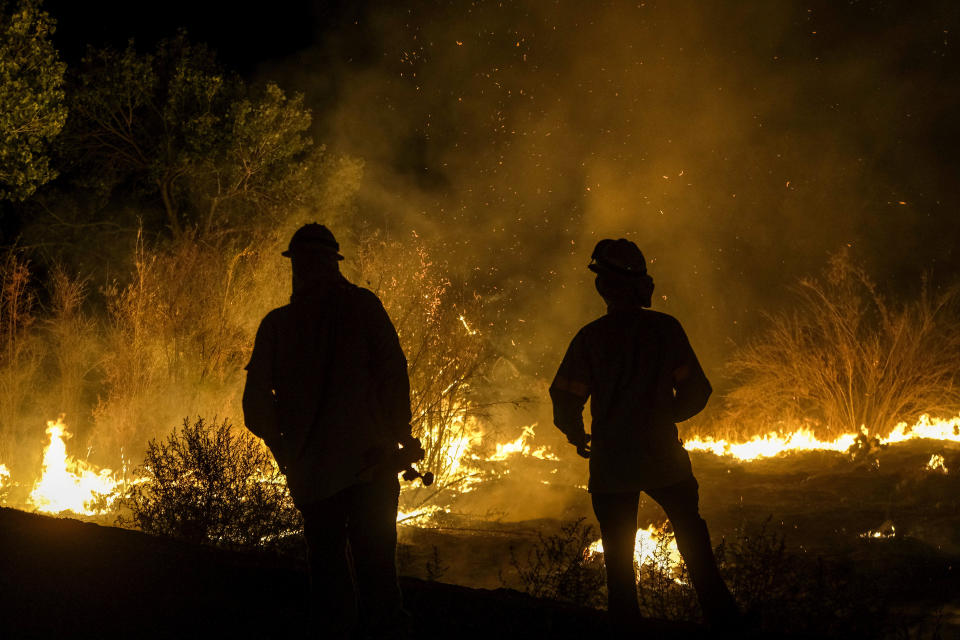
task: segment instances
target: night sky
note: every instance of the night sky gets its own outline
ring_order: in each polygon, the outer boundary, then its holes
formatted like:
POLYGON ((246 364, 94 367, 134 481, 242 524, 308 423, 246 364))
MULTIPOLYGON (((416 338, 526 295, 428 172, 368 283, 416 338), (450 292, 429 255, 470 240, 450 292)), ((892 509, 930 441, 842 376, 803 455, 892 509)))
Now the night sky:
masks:
POLYGON ((960 5, 954 2, 726 2, 298 2, 282 0, 239 12, 236 3, 178 1, 150 6, 124 2, 49 2, 48 9, 59 19, 58 44, 69 63, 78 59, 85 44, 121 46, 132 36, 144 49, 183 26, 194 39, 212 44, 225 64, 255 81, 276 80, 288 90, 303 91, 314 108, 316 135, 331 151, 363 159, 366 166, 357 211, 400 236, 412 229, 446 246, 457 270, 483 272, 516 298, 517 317, 504 329, 529 346, 535 363, 552 363, 577 325, 603 311, 584 268, 595 240, 608 235, 630 237, 643 248, 658 284, 656 307, 681 317, 707 364, 717 364, 762 325, 762 314, 782 307, 796 278, 820 272, 830 254, 848 246, 892 295, 911 294, 927 271, 938 285, 955 281, 960 265, 955 243, 960 234, 960 122, 960 81, 954 40, 960 28, 960 5), (535 319, 550 317, 550 331, 535 319))

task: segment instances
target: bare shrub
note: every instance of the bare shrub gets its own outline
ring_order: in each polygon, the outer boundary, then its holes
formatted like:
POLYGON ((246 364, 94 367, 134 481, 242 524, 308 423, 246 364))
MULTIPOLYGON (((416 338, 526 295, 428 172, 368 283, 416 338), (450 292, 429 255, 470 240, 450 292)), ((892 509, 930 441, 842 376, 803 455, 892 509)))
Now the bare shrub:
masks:
POLYGON ((762 628, 772 631, 786 630, 815 637, 887 637, 897 621, 889 609, 889 597, 885 595, 878 581, 859 571, 855 564, 807 557, 788 551, 783 534, 772 530, 769 517, 765 522, 741 528, 732 539, 726 540, 715 549, 721 572, 742 609, 758 622, 762 628))
POLYGON ((689 575, 685 564, 681 562, 678 566, 673 563, 671 544, 674 540, 673 533, 663 526, 650 556, 643 564, 634 563, 638 584, 638 600, 641 614, 648 617, 676 620, 693 620, 697 617, 698 606, 695 592, 691 587, 689 575))
POLYGON ((510 563, 517 575, 523 590, 533 596, 560 600, 588 606, 601 607, 605 602, 605 574, 601 560, 591 558, 587 552, 590 545, 598 537, 593 527, 585 523, 585 517, 561 525, 559 532, 548 536, 538 533, 538 542, 533 545, 522 562, 516 557, 514 547, 510 549, 511 558, 510 563))
POLYGON ((283 477, 269 453, 260 441, 243 430, 234 430, 228 421, 208 423, 199 417, 192 425, 185 419, 181 430, 176 430, 164 441, 150 440, 140 472, 143 480, 132 485, 122 498, 121 507, 129 510, 130 515, 119 519, 120 524, 132 525, 146 532, 231 548, 282 546, 302 531, 302 521, 290 497, 283 477))
POLYGON ((478 331, 483 327, 484 309, 482 298, 465 283, 453 284, 448 266, 432 258, 423 242, 415 235, 405 242, 387 240, 376 233, 362 238, 358 247, 359 279, 379 296, 395 325, 407 359, 411 390, 412 425, 414 435, 420 438, 426 451, 423 467, 431 469, 437 477, 436 488, 441 489, 463 482, 466 471, 460 467, 461 457, 473 434, 470 421, 483 410, 472 387, 491 358, 489 343, 478 331))
POLYGON ((915 421, 920 414, 955 413, 960 407, 960 373, 955 364, 960 360, 960 298, 956 287, 934 295, 924 280, 914 300, 889 302, 862 268, 854 264, 846 251, 832 257, 823 280, 803 279, 797 288, 797 305, 794 310, 770 317, 769 329, 758 339, 739 351, 729 365, 736 385, 727 398, 727 422, 772 425, 788 421, 813 421, 813 425, 833 436, 858 431, 862 425, 870 432, 884 435, 900 421, 915 421))

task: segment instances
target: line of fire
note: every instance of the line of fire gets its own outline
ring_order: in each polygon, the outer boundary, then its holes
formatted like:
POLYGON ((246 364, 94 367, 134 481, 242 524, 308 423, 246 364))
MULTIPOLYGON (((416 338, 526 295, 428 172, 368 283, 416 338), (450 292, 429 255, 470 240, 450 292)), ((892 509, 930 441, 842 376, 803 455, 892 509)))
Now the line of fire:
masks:
POLYGON ((933 639, 960 637, 960 203, 960 70, 953 42, 960 16, 950 2, 661 2, 605 3, 290 0, 266 16, 239 17, 230 3, 172 3, 135 17, 118 3, 0 0, 0 559, 0 637, 112 637, 105 615, 139 636, 401 638, 422 636, 933 639))

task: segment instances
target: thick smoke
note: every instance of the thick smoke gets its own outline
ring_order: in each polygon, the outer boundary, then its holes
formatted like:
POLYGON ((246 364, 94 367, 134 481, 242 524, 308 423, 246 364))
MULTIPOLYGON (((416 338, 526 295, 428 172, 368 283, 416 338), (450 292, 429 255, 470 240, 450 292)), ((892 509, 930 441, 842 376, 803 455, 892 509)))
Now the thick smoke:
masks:
POLYGON ((364 159, 366 171, 358 202, 359 214, 399 235, 414 229, 441 244, 458 270, 483 273, 515 298, 514 315, 500 327, 518 347, 513 356, 534 374, 549 377, 575 328, 604 311, 585 267, 595 241, 607 236, 632 238, 644 249, 657 285, 655 308, 679 316, 712 377, 722 384, 720 370, 732 347, 748 339, 766 313, 784 305, 786 290, 800 276, 818 272, 830 254, 847 245, 894 291, 912 289, 924 269, 946 278, 959 263, 951 245, 959 224, 955 216, 958 125, 952 120, 960 97, 952 39, 958 11, 950 4, 793 2, 530 2, 412 2, 345 10, 334 27, 317 36, 320 44, 264 75, 283 74, 321 106, 319 136, 334 151, 364 159))

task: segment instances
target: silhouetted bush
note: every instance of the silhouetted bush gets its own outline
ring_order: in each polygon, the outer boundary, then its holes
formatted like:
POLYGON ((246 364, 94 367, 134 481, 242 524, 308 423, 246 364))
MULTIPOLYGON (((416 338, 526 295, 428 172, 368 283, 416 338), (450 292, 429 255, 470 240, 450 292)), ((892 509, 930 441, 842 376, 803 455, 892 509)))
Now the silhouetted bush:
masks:
POLYGON ((123 506, 130 510, 129 520, 122 518, 120 524, 131 524, 146 532, 231 548, 286 546, 302 532, 302 521, 290 498, 284 479, 271 456, 259 440, 242 430, 233 430, 227 420, 210 424, 199 418, 192 425, 185 419, 181 430, 176 430, 164 441, 150 440, 139 475, 143 478, 130 487, 123 499, 123 506))
MULTIPOLYGON (((720 571, 741 608, 763 631, 800 633, 803 637, 907 638, 939 638, 939 619, 905 615, 893 608, 897 601, 894 581, 871 574, 854 562, 830 561, 790 551, 783 534, 772 529, 770 520, 738 530, 735 536, 717 546, 715 551, 720 571)), ((557 535, 541 535, 522 561, 511 551, 511 565, 519 578, 520 588, 531 595, 602 608, 606 605, 605 575, 602 554, 591 557, 587 550, 596 537, 594 529, 581 519, 563 524, 557 535)), ((639 609, 644 617, 693 622, 700 619, 699 604, 685 565, 675 563, 671 546, 673 538, 668 527, 664 527, 650 556, 637 568, 639 609)))
POLYGON ((562 524, 558 533, 546 536, 538 532, 538 540, 528 552, 524 562, 518 559, 512 546, 510 563, 516 572, 523 590, 534 596, 559 600, 589 606, 600 607, 606 603, 605 573, 602 560, 590 557, 587 551, 591 543, 597 539, 598 535, 592 526, 584 523, 585 518, 580 519, 562 524))
POLYGON ((634 563, 637 574, 638 590, 638 600, 641 614, 645 617, 675 620, 695 620, 698 615, 698 603, 695 592, 692 588, 685 563, 676 564, 672 554, 676 552, 676 547, 671 553, 671 545, 674 540, 671 527, 662 525, 649 559, 642 564, 634 563))

